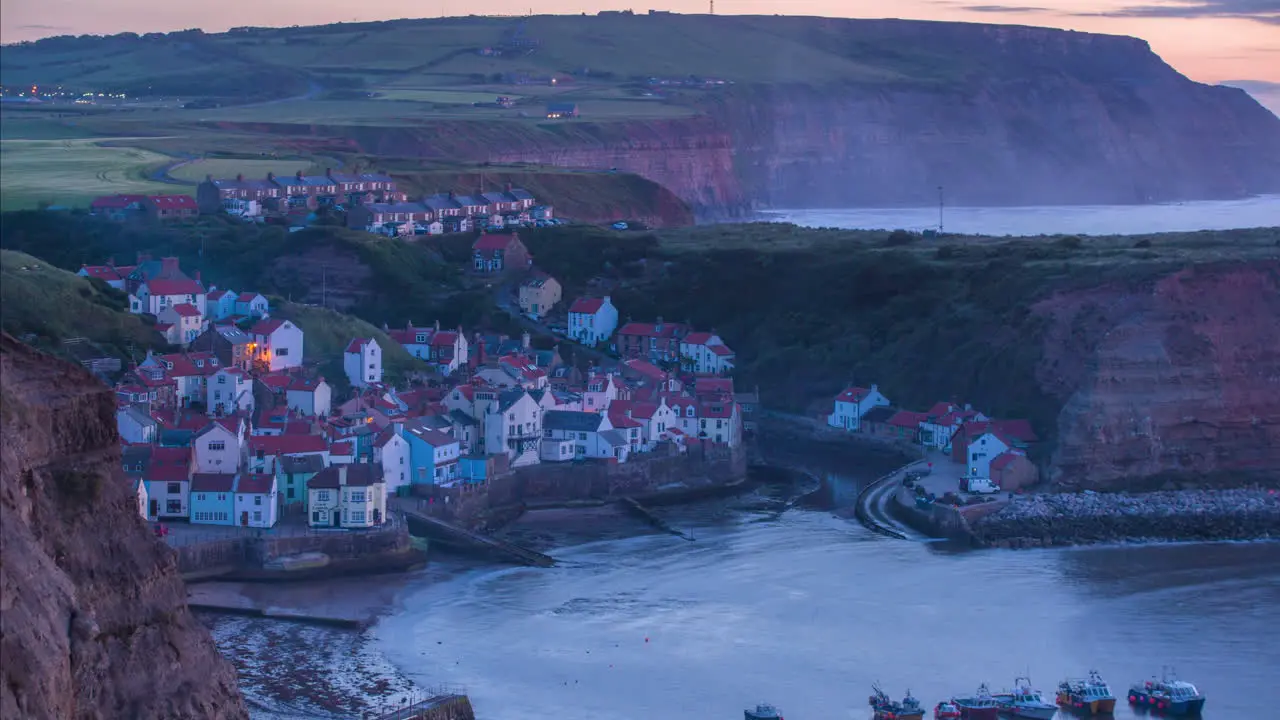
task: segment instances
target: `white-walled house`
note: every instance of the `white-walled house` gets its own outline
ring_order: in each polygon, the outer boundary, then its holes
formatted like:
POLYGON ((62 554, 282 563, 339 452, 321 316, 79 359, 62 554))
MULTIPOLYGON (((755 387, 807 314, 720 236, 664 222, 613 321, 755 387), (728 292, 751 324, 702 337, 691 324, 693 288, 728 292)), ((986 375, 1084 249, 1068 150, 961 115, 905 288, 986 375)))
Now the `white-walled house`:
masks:
POLYGON ((586 390, 583 397, 583 410, 590 412, 606 412, 611 402, 617 399, 621 392, 621 381, 617 376, 610 374, 588 376, 586 384, 586 390))
POLYGON ((584 345, 593 346, 607 342, 617 328, 618 318, 618 311, 612 304, 609 295, 601 298, 587 297, 578 298, 570 307, 568 315, 568 324, 567 333, 569 338, 584 345))
POLYGON ((373 446, 373 461, 381 465, 387 493, 393 495, 403 486, 411 484, 409 460, 410 456, 409 444, 399 433, 403 428, 393 425, 384 429, 375 440, 373 446))
POLYGON ((245 474, 238 475, 234 492, 234 512, 235 524, 243 527, 266 528, 274 527, 277 521, 278 499, 278 487, 275 474, 245 474))
POLYGON ((332 407, 331 403, 332 393, 331 387, 326 383, 323 377, 313 378, 293 377, 286 389, 286 402, 289 409, 297 411, 307 416, 326 416, 330 414, 332 407))
POLYGON ((972 440, 967 447, 968 457, 964 477, 986 479, 991 477, 991 463, 997 457, 1012 448, 1012 443, 1007 441, 996 432, 988 430, 972 440))
POLYGON ((356 338, 351 341, 344 351, 343 362, 346 374, 351 385, 358 388, 366 387, 382 382, 382 356, 381 349, 376 340, 369 338, 356 338))
POLYGON ((625 450, 620 454, 615 440, 604 436, 608 433, 616 432, 607 415, 602 413, 567 411, 556 410, 545 413, 543 420, 543 428, 544 444, 550 440, 553 447, 558 447, 561 441, 571 441, 574 445, 574 459, 595 458, 599 459, 612 458, 624 461, 626 455, 625 450))
POLYGON ((150 444, 156 440, 158 425, 143 406, 129 405, 117 410, 117 424, 119 435, 123 441, 132 444, 150 444))
POLYGON ((187 304, 195 306, 203 317, 206 313, 207 300, 205 291, 198 281, 184 278, 172 279, 156 278, 142 283, 130 297, 130 310, 135 313, 148 313, 158 317, 163 309, 176 305, 187 304))
POLYGON ((362 529, 382 524, 385 520, 387 494, 381 466, 376 464, 358 463, 333 466, 322 470, 307 481, 308 503, 308 522, 313 527, 324 527, 362 529))
POLYGON ((448 376, 469 362, 469 343, 461 329, 451 331, 439 331, 434 333, 429 343, 429 361, 441 374, 448 376))
POLYGON ((253 355, 255 362, 265 367, 270 372, 301 366, 303 358, 304 342, 303 331, 290 321, 281 319, 266 319, 256 322, 249 331, 253 338, 253 355))
POLYGON ((884 395, 880 393, 876 384, 872 384, 870 388, 848 387, 835 397, 833 411, 828 417, 828 425, 850 431, 856 431, 861 429, 862 417, 874 407, 889 406, 890 402, 884 395))
POLYGON ((206 407, 211 417, 222 417, 244 411, 251 413, 255 407, 253 392, 253 379, 243 370, 233 367, 223 367, 211 376, 207 383, 207 392, 206 407))
POLYGON ((239 418, 224 418, 213 421, 193 437, 195 473, 236 473, 241 469, 246 453, 245 423, 239 418))
POLYGON ((539 405, 526 390, 516 389, 501 391, 477 388, 474 393, 476 418, 480 424, 480 452, 492 455, 505 454, 510 458, 511 468, 538 463, 538 447, 543 434, 541 424, 543 413, 539 405))
POLYGON ((221 320, 236 314, 236 301, 237 295, 235 291, 211 288, 206 296, 207 308, 207 314, 210 320, 221 320))
POLYGON ((735 367, 736 355, 714 332, 691 332, 680 340, 681 365, 686 369, 698 375, 723 375, 731 373, 735 367))
POLYGON ((267 299, 263 295, 252 292, 245 292, 237 296, 235 300, 235 314, 250 317, 265 317, 268 313, 269 308, 267 299))

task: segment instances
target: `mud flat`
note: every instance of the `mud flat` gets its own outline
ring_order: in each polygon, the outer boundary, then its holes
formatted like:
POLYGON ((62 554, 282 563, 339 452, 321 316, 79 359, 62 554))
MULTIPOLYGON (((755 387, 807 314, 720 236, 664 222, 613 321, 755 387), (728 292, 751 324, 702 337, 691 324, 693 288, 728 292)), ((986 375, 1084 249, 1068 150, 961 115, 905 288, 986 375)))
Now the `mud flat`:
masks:
POLYGON ((973 522, 971 528, 974 543, 987 547, 1038 547, 1102 543, 1235 540, 1280 538, 1280 491, 1273 489, 1234 489, 1161 492, 1137 494, 1101 493, 1045 494, 1014 497, 1005 507, 973 522))

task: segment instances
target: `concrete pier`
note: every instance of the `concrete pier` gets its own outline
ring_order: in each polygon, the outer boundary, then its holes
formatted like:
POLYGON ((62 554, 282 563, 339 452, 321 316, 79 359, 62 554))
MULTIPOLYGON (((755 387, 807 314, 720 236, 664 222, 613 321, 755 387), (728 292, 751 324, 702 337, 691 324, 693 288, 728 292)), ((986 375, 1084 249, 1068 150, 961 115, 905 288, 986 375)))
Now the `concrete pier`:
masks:
POLYGON ((434 696, 405 707, 393 709, 386 712, 367 715, 368 720, 475 720, 475 714, 466 694, 447 693, 434 696))
POLYGON ((436 518, 419 511, 405 507, 403 512, 413 530, 432 539, 440 545, 479 552, 498 557, 523 565, 534 567, 553 567, 556 562, 554 558, 503 540, 469 530, 441 519, 436 518))
POLYGON ((682 538, 689 541, 695 540, 685 533, 674 528, 632 497, 624 497, 619 500, 619 504, 632 514, 659 530, 682 538))

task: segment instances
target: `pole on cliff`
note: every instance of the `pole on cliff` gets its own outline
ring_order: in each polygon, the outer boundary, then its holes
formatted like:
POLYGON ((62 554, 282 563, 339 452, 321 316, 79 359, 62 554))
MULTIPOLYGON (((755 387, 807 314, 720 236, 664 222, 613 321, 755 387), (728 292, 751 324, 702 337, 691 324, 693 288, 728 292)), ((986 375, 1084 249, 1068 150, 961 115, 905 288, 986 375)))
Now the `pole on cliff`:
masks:
POLYGON ((943 185, 938 185, 939 209, 939 218, 938 231, 940 235, 943 233, 944 223, 944 194, 943 185))

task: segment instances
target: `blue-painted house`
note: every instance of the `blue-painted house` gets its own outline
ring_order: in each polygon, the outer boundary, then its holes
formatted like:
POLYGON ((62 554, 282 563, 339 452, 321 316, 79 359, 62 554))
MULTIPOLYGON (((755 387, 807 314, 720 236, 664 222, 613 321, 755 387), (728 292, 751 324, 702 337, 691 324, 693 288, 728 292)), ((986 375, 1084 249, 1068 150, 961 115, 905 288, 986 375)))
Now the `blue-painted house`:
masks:
POLYGON ((235 525, 234 506, 234 494, 236 474, 196 473, 191 479, 190 502, 190 523, 195 524, 224 525, 231 526, 235 525))

